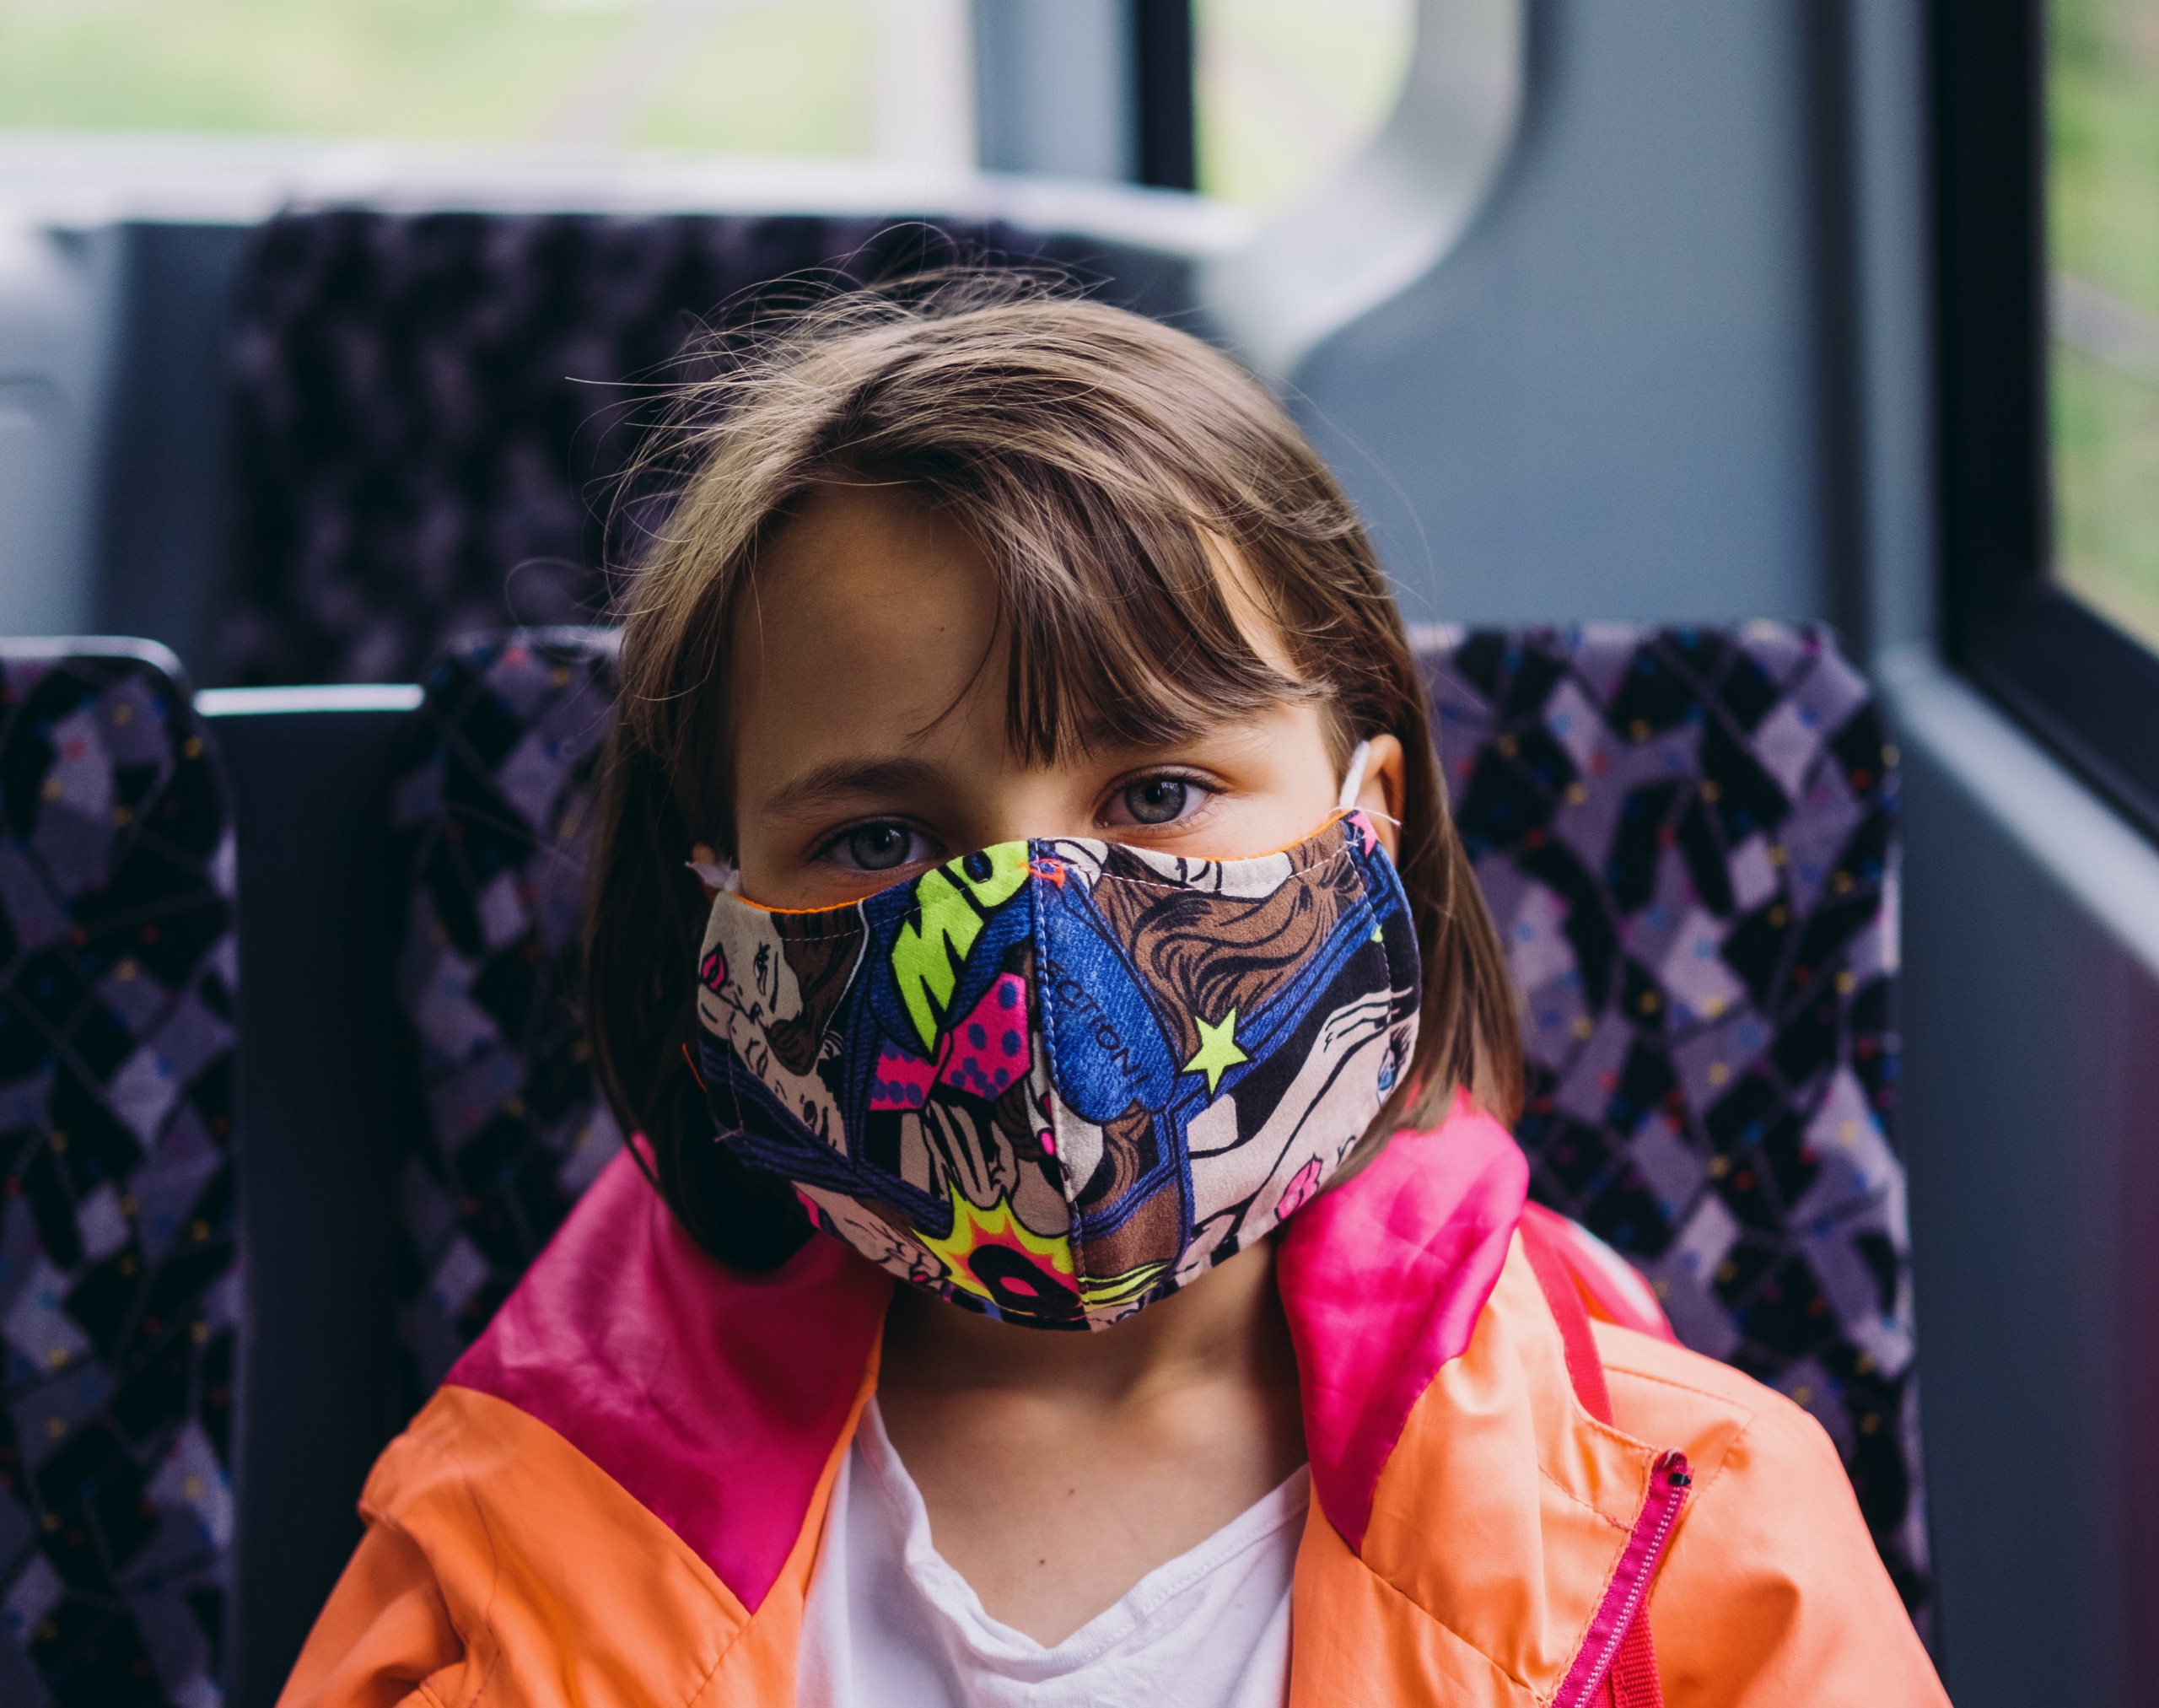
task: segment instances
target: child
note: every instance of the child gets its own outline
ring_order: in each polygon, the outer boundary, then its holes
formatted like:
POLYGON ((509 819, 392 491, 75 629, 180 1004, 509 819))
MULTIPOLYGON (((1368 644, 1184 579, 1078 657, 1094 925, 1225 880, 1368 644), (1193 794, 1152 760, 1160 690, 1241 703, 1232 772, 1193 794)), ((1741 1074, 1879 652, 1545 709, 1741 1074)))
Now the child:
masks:
POLYGON ((1799 1409, 1615 1304, 1592 1328, 1563 1222, 1525 1208, 1526 1166, 1500 1123, 1517 1112, 1521 1059, 1503 960, 1447 811, 1418 673, 1383 577, 1343 496, 1274 401, 1215 350, 1161 325, 1026 286, 960 280, 913 301, 847 297, 763 339, 702 394, 694 470, 624 610, 622 712, 593 882, 587 998, 596 1060, 636 1153, 614 1164, 368 1484, 366 1536, 299 1660, 288 1703, 880 1704, 1909 1704, 1943 1701, 1824 1433, 1799 1409))

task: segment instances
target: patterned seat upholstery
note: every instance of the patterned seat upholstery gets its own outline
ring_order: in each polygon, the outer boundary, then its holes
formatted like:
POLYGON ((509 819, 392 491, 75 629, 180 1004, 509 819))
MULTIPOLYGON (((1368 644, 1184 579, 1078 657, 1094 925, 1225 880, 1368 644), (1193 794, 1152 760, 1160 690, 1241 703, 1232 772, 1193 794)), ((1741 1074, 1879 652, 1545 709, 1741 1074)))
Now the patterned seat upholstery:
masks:
POLYGON ((237 280, 231 350, 238 577, 220 603, 218 679, 242 684, 412 680, 449 637, 493 627, 588 622, 607 601, 602 562, 619 561, 640 523, 642 487, 622 485, 658 383, 689 377, 677 359, 719 310, 789 276, 837 267, 859 281, 887 281, 975 256, 1052 265, 1103 283, 1108 299, 1158 314, 1190 307, 1184 261, 1170 253, 1001 224, 809 216, 414 213, 337 208, 287 213, 252 234, 237 280))
MULTIPOLYGON (((1529 1102, 1518 1134, 1532 1162, 1535 1196, 1599 1233, 1648 1275, 1683 1339, 1790 1393, 1829 1430, 1899 1590, 1924 1623, 1929 1599, 1902 1167, 1888 1143, 1895 1103, 1895 764, 1868 687, 1822 631, 1758 623, 1736 631, 1601 628, 1419 635, 1449 788, 1524 999, 1529 1102)), ((574 1018, 573 923, 591 772, 612 680, 606 644, 593 632, 461 642, 431 677, 397 811, 412 840, 415 880, 404 991, 426 1053, 433 1148, 411 1171, 407 1213, 422 1265, 412 1338, 429 1383, 480 1327, 619 1136, 595 1095, 574 1018)))
POLYGON ((1758 622, 1733 631, 1607 626, 1508 632, 1426 630, 1419 638, 1451 800, 1523 998, 1529 1095, 1518 1135, 1532 1163, 1534 1196, 1600 1234, 1649 1276, 1682 1339, 1789 1394, 1822 1422, 1839 1447, 1882 1555, 1909 1606, 1923 1619, 1929 1596, 1903 1166, 1891 1146, 1898 1070, 1892 996, 1897 963, 1896 758, 1868 687, 1822 630, 1758 622))
POLYGON ((424 699, 398 746, 392 797, 393 825, 412 884, 399 971, 400 994, 418 1041, 428 1130, 405 1167, 401 1197, 413 1263, 404 1327, 423 1392, 430 1389, 493 1313, 584 1189, 622 1142, 595 1083, 578 1014, 584 886, 595 771, 613 718, 615 635, 600 630, 538 630, 466 638, 444 649, 424 681, 424 699))
POLYGON ((236 1258, 233 1115, 237 986, 232 813, 222 773, 184 689, 148 649, 68 655, 35 643, 0 643, 0 1340, 4 1340, 5 1404, 0 1410, 0 1702, 212 1708, 218 1700, 234 1509, 229 1480, 235 1332, 242 1303, 236 1258))

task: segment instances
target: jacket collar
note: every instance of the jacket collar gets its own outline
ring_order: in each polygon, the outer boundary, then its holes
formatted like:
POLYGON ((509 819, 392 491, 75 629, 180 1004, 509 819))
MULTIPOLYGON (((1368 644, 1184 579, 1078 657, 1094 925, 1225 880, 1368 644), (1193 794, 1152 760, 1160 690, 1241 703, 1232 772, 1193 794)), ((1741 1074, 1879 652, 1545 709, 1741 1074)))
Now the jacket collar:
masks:
POLYGON ((1461 1096, 1445 1123, 1428 1132, 1402 1131, 1357 1175, 1307 1206, 1289 1223, 1278 1262, 1278 1279, 1299 1362, 1306 1441, 1315 1495, 1326 1517, 1354 1550, 1362 1549, 1378 1481, 1413 1408, 1443 1366, 1462 1352, 1499 1279, 1526 1199, 1527 1161, 1505 1130, 1461 1096))
MULTIPOLYGON (((810 1519, 817 1485, 877 1347, 891 1278, 834 1240, 814 1238, 771 1274, 743 1275, 705 1256, 679 1227, 626 1152, 602 1172, 477 1342, 450 1371, 446 1382, 503 1398, 560 1434, 684 1540, 753 1614, 765 1599, 810 1519)), ((1397 1134, 1370 1166, 1298 1214, 1286 1234, 1277 1272, 1300 1362, 1315 1493, 1324 1514, 1354 1550, 1362 1548, 1379 1479, 1413 1406, 1440 1368, 1465 1349, 1499 1274, 1526 1197, 1527 1164, 1502 1128, 1462 1101, 1438 1129, 1397 1134)))
POLYGON ((686 1234, 626 1150, 602 1172, 489 1325, 444 1380, 508 1401, 560 1434, 682 1539, 754 1614, 789 1558, 879 1339, 891 1279, 833 1239, 812 1237, 780 1269, 758 1276, 728 1269, 704 1253, 686 1234))

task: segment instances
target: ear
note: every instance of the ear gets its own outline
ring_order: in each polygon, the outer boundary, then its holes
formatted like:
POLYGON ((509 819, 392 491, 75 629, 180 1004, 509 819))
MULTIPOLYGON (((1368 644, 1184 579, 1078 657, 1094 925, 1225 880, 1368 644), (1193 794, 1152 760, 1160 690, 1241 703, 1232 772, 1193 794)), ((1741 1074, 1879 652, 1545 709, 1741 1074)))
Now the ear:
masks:
POLYGON ((1392 859, 1398 859, 1399 822, 1405 795, 1407 767, 1401 741, 1392 734, 1383 733, 1371 736, 1363 784, 1354 806, 1369 815, 1380 839, 1392 859))

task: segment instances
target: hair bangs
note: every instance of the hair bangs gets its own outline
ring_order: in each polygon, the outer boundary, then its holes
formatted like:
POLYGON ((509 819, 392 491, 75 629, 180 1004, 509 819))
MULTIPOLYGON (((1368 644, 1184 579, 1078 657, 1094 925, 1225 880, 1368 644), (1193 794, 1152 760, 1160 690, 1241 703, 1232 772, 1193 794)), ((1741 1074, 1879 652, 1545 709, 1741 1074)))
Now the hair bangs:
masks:
POLYGON ((1232 719, 1281 704, 1328 697, 1332 685, 1289 673, 1266 658, 1252 629, 1282 628, 1256 590, 1241 602, 1254 607, 1241 615, 1228 579, 1235 574, 1195 517, 1175 514, 1102 515, 1096 505, 1039 504, 1022 512, 1000 504, 981 515, 965 501, 954 508, 985 546, 999 580, 999 636, 1005 649, 1007 737, 1014 753, 1031 764, 1053 764, 1104 749, 1169 747, 1232 719))

